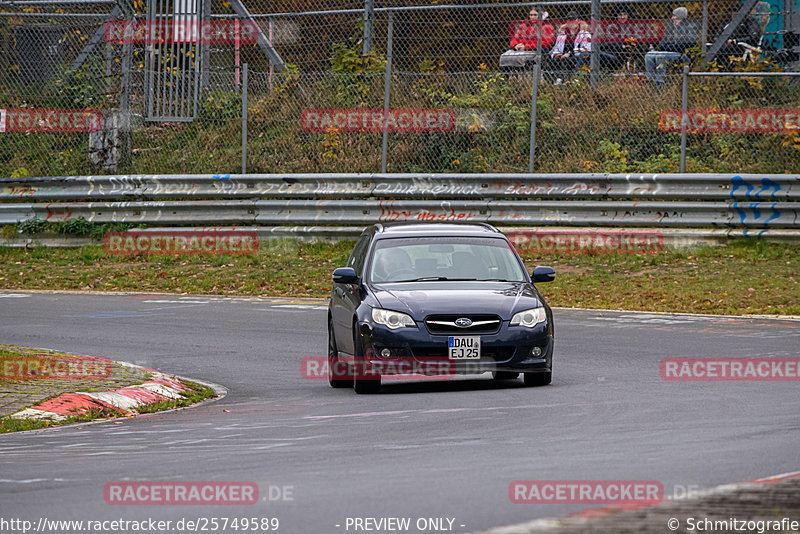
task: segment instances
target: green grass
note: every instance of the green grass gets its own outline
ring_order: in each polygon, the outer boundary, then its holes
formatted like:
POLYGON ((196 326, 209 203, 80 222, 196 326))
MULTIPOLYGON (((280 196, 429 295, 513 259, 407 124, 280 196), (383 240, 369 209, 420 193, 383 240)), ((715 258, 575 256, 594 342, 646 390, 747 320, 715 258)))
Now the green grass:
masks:
POLYGON ((19 419, 8 417, 0 418, 0 433, 4 433, 29 430, 33 430, 80 422, 92 421, 102 419, 110 419, 120 417, 124 417, 125 413, 116 409, 99 408, 97 409, 91 409, 79 414, 73 416, 69 416, 63 420, 55 421, 50 421, 34 419, 19 419))
MULTIPOLYGON (((529 270, 538 265, 552 265, 558 273, 555 282, 538 286, 552 306, 726 314, 775 314, 800 315, 800 291, 798 271, 800 264, 800 246, 751 239, 732 242, 724 246, 676 250, 668 249, 658 254, 634 254, 522 255, 529 270)), ((262 245, 258 254, 251 256, 108 256, 101 247, 89 246, 77 249, 20 249, 0 248, 0 289, 88 290, 158 292, 215 295, 246 295, 300 297, 328 297, 331 285, 331 274, 334 268, 344 266, 353 246, 352 242, 310 244, 285 240, 262 245)))
POLYGON ((213 397, 215 394, 213 389, 207 386, 186 380, 180 379, 179 382, 186 386, 191 390, 187 393, 182 393, 183 398, 162 401, 157 403, 148 404, 136 410, 140 413, 153 413, 170 409, 192 405, 209 398, 213 397))
POLYGON ((559 274, 553 284, 540 284, 539 289, 554 306, 738 315, 749 314, 771 314, 800 315, 800 246, 743 240, 720 247, 703 247, 665 252, 657 255, 591 255, 577 256, 553 255, 548 258, 523 257, 529 266, 537 262, 553 266, 559 274))

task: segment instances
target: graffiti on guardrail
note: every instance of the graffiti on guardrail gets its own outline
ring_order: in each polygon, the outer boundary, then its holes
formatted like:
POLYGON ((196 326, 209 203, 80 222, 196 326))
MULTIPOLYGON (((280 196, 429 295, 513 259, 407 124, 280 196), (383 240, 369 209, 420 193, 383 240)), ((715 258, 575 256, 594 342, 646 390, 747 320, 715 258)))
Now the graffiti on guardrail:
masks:
POLYGON ((782 186, 778 183, 769 178, 765 177, 759 180, 761 185, 760 189, 753 194, 755 187, 752 183, 741 176, 738 175, 731 178, 731 184, 730 197, 735 197, 736 192, 741 188, 745 188, 745 197, 750 199, 751 195, 754 199, 759 200, 762 193, 766 193, 771 191, 770 198, 774 199, 775 195, 782 190, 782 186))
POLYGON ((247 197, 251 196, 294 197, 368 197, 423 198, 428 197, 533 199, 537 198, 592 199, 614 197, 721 200, 733 197, 761 200, 768 194, 771 199, 800 200, 800 178, 795 175, 738 176, 722 175, 521 175, 517 178, 501 175, 491 176, 404 174, 396 175, 348 174, 292 175, 261 175, 241 176, 227 174, 223 175, 185 175, 181 176, 141 175, 91 176, 55 178, 0 178, 0 197, 5 199, 28 197, 46 200, 147 197, 247 197))
POLYGON ((70 205, 50 203, 46 205, 46 216, 44 220, 50 222, 63 222, 68 220, 72 217, 72 213, 70 205))
POLYGON ((394 201, 380 201, 378 206, 382 209, 378 219, 379 222, 407 222, 411 221, 426 222, 464 222, 470 220, 483 220, 486 218, 485 209, 483 214, 472 210, 458 210, 451 207, 449 202, 442 202, 440 206, 440 211, 434 211, 424 208, 412 208, 396 207, 394 201))
POLYGON ((21 197, 32 196, 37 192, 37 189, 32 187, 26 186, 21 187, 12 187, 8 188, 8 196, 17 196, 21 197))
MULTIPOLYGON (((739 188, 744 188, 744 196, 748 199, 752 198, 757 201, 748 203, 733 202, 731 206, 738 218, 739 224, 751 226, 755 225, 767 228, 771 222, 781 218, 781 213, 776 202, 767 203, 758 201, 763 193, 773 200, 783 187, 774 181, 765 177, 760 179, 760 188, 756 191, 756 186, 749 181, 740 176, 734 176, 731 180, 730 196, 734 199, 739 188)), ((795 220, 798 213, 795 213, 795 220)))

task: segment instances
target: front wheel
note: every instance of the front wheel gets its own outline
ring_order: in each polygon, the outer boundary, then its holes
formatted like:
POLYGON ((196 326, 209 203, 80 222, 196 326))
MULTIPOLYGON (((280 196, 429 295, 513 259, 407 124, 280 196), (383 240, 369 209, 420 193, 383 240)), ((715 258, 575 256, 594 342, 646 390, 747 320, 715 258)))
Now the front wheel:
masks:
POLYGON ((360 336, 354 325, 354 355, 355 365, 353 385, 354 385, 354 391, 358 394, 373 394, 379 391, 381 383, 381 379, 380 374, 366 372, 366 360, 360 336))
POLYGON ((547 385, 551 383, 552 376, 552 372, 542 372, 540 373, 524 373, 524 382, 526 386, 543 386, 547 385))
POLYGON ((338 357, 338 350, 333 331, 333 325, 331 320, 329 320, 328 327, 328 380, 331 387, 338 388, 353 387, 353 379, 339 377, 348 375, 346 365, 341 362, 338 357), (342 371, 341 367, 344 367, 344 371, 342 371))

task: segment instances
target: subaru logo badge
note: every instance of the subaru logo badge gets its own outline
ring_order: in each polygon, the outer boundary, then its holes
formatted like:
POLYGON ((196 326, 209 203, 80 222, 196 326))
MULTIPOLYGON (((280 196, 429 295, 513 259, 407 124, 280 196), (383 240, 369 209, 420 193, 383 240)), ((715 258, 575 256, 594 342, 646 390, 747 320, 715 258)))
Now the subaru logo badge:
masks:
POLYGON ((455 325, 461 328, 465 328, 470 326, 474 323, 471 319, 467 318, 457 318, 459 319, 455 320, 455 325))

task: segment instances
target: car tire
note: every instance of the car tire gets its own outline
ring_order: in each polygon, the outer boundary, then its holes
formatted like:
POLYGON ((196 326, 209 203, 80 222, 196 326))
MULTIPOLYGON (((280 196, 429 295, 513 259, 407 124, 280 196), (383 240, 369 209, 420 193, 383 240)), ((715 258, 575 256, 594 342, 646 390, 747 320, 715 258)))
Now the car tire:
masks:
POLYGON ((524 373, 524 382, 526 386, 544 386, 550 384, 552 379, 552 372, 542 372, 538 373, 524 373))
POLYGON ((357 394, 373 394, 378 392, 381 384, 380 379, 380 375, 372 374, 367 375, 364 371, 364 364, 365 360, 364 351, 359 334, 354 324, 354 329, 353 333, 354 339, 354 357, 355 363, 354 378, 353 382, 354 390, 357 394))
POLYGON ((504 371, 492 371, 492 378, 499 381, 502 380, 513 380, 518 378, 520 373, 516 372, 504 371))
POLYGON ((335 378, 334 371, 337 367, 339 362, 337 345, 333 331, 333 325, 331 320, 329 318, 328 327, 328 379, 329 383, 332 388, 348 388, 353 386, 353 380, 349 379, 335 378))

